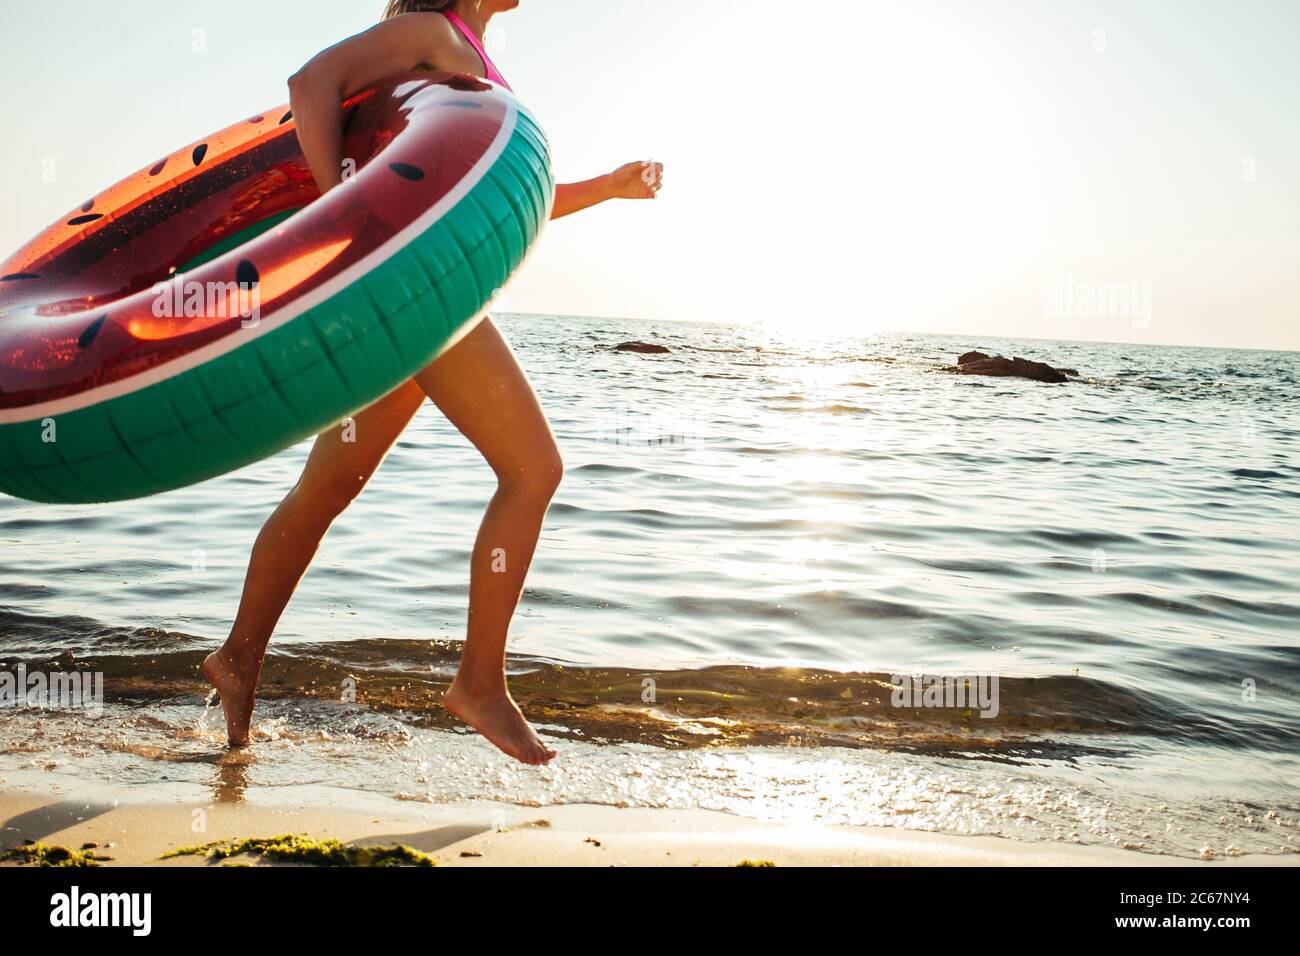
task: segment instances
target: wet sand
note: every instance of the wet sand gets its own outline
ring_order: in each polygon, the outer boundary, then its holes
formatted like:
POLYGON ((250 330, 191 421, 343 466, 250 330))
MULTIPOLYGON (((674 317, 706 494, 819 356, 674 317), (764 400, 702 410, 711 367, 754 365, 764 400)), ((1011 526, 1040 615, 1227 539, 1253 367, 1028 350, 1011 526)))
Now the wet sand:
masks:
POLYGON ((1300 857, 1247 856, 1204 862, 1096 847, 1012 841, 994 837, 965 837, 868 827, 796 826, 755 822, 716 812, 569 805, 531 808, 479 802, 432 806, 319 788, 300 788, 298 793, 278 795, 274 800, 205 805, 181 799, 134 802, 104 798, 92 800, 32 792, 0 794, 1 843, 8 849, 28 840, 77 849, 90 844, 114 866, 213 866, 198 856, 161 860, 162 855, 182 847, 242 838, 297 834, 361 845, 402 844, 436 857, 439 866, 736 866, 748 861, 783 866, 1240 866, 1300 864, 1300 857))

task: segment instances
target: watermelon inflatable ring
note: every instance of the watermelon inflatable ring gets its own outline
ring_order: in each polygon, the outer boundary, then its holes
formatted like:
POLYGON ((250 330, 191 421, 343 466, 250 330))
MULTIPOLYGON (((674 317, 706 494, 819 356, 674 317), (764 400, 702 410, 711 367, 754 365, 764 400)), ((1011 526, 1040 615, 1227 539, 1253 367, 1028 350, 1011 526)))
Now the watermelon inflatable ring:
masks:
POLYGON ((524 259, 550 215, 555 192, 547 142, 537 122, 506 89, 464 74, 417 72, 395 78, 344 103, 345 183, 321 197, 307 168, 287 106, 258 115, 166 158, 90 200, 0 265, 0 492, 42 502, 87 503, 137 498, 189 485, 263 459, 352 415, 410 378, 467 333, 524 259))

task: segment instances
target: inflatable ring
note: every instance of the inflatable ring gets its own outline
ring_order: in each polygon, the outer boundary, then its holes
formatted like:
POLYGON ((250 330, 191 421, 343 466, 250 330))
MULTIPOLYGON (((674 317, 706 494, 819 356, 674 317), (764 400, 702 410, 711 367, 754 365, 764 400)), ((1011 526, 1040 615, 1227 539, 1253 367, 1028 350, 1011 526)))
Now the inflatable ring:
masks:
POLYGON ((438 357, 470 330, 525 257, 550 215, 555 190, 546 138, 534 118, 504 89, 464 74, 421 72, 399 76, 344 103, 345 183, 321 197, 307 166, 287 107, 256 116, 165 158, 86 203, 0 265, 0 491, 41 502, 86 503, 136 498, 186 486, 263 459, 331 426, 382 397, 438 357))

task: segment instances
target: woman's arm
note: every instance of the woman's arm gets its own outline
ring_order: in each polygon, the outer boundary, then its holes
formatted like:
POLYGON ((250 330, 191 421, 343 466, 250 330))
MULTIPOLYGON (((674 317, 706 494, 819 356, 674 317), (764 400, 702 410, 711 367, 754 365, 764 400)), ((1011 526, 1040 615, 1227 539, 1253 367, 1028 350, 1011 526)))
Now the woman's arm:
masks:
POLYGON ((557 219, 612 199, 655 199, 662 184, 664 166, 659 163, 641 161, 627 164, 609 174, 582 182, 557 186, 555 203, 551 218, 557 219))
POLYGON ((386 78, 428 60, 432 51, 438 65, 450 70, 463 69, 451 24, 440 14, 413 13, 391 18, 318 54, 289 79, 290 100, 300 144, 318 186, 323 194, 342 182, 344 161, 341 102, 386 78))
POLYGON ((324 194, 342 181, 343 159, 342 153, 343 141, 342 121, 339 116, 342 97, 336 84, 317 74, 308 75, 300 72, 290 79, 290 106, 295 119, 299 142, 320 192, 324 194))
MULTIPOLYGON (((341 105, 348 98, 395 73, 428 61, 431 51, 442 69, 467 71, 454 27, 440 14, 412 13, 391 18, 318 54, 289 79, 290 101, 299 140, 311 171, 322 194, 342 183, 344 162, 341 105)), ((633 161, 608 174, 582 183, 559 185, 552 218, 559 218, 611 199, 654 199, 662 184, 663 164, 633 161)))

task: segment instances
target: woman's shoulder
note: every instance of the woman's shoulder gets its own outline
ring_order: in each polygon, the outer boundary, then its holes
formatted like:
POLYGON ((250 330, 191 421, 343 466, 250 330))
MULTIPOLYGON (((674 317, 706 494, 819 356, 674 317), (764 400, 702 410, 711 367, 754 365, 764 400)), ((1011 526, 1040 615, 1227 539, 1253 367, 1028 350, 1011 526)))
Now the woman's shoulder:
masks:
POLYGON ((436 61, 459 53, 462 41, 456 28, 447 17, 437 12, 421 11, 401 14, 381 22, 380 26, 392 37, 396 38, 406 50, 417 49, 424 60, 436 61))
POLYGON ((307 73, 325 71, 348 97, 396 71, 410 70, 427 63, 458 64, 464 57, 450 22, 439 13, 420 12, 401 15, 381 21, 366 31, 349 38, 321 52, 296 75, 300 77, 307 73))
POLYGON ((432 13, 422 10, 416 13, 400 13, 395 17, 380 21, 362 36, 370 41, 367 46, 371 52, 392 56, 414 57, 418 60, 436 61, 450 59, 460 50, 460 39, 453 24, 439 13, 432 13))
POLYGON ((431 64, 438 63, 441 69, 479 73, 481 58, 458 28, 449 18, 438 12, 418 11, 399 15, 383 21, 379 24, 407 50, 417 49, 419 53, 418 69, 435 69, 431 64))
POLYGON ((392 30, 412 30, 429 35, 453 40, 458 35, 455 27, 446 16, 438 12, 416 11, 400 14, 384 21, 383 25, 392 30))

